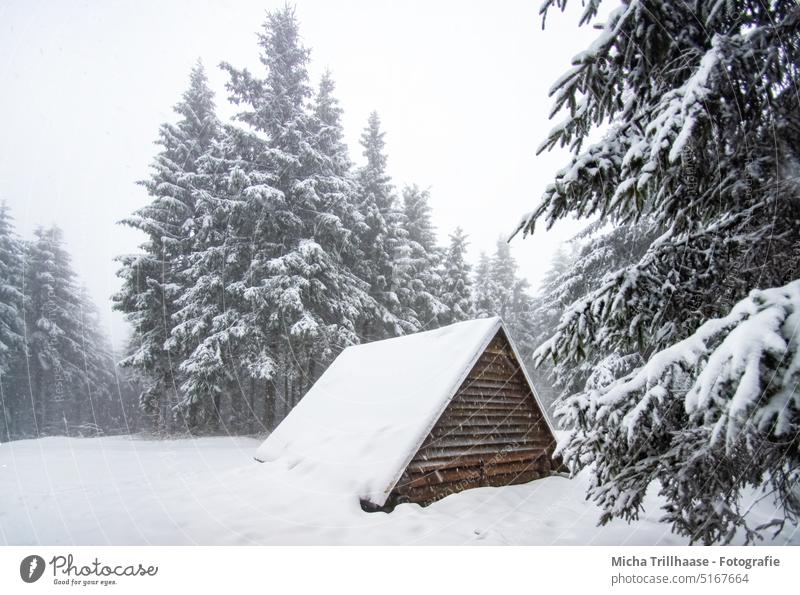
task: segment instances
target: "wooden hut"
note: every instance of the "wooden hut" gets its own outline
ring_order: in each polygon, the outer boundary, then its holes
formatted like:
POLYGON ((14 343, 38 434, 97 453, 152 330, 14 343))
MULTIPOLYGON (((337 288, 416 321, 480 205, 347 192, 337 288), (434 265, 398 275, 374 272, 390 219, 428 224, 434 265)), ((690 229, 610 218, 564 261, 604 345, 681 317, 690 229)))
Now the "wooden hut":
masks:
POLYGON ((425 505, 456 492, 475 487, 517 484, 548 475, 553 471, 554 432, 509 335, 498 317, 457 323, 431 331, 352 347, 344 350, 301 401, 260 447, 255 458, 261 461, 283 461, 303 475, 319 480, 320 488, 357 496, 366 510, 389 510, 399 503, 413 502, 425 505))

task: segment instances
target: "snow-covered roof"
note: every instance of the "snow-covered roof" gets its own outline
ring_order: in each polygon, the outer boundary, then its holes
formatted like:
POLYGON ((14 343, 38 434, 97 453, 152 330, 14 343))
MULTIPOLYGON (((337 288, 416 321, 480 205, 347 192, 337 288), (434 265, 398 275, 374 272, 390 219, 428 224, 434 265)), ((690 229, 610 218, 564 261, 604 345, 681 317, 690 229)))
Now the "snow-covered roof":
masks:
POLYGON ((282 462, 296 472, 305 475, 324 490, 345 490, 378 506, 383 505, 408 464, 478 359, 502 325, 500 318, 495 317, 457 323, 434 330, 350 347, 341 353, 298 404, 257 450, 256 460, 282 462))

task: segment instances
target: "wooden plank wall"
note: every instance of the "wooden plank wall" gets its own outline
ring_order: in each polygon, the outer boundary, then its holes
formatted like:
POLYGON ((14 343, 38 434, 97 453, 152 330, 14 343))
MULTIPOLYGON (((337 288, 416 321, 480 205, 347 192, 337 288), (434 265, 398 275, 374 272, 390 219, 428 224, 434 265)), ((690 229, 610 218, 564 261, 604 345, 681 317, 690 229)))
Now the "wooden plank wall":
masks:
POLYGON ((408 466, 387 502, 391 506, 404 502, 414 502, 424 505, 465 489, 482 486, 499 486, 526 482, 552 473, 551 461, 555 440, 536 402, 507 339, 501 329, 484 352, 408 466))

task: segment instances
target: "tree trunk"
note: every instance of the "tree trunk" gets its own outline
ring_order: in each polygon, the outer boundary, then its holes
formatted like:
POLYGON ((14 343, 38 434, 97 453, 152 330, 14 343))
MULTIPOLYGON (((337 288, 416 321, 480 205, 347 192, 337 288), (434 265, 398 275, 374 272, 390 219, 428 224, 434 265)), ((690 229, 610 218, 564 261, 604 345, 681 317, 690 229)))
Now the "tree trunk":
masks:
POLYGON ((37 434, 37 438, 43 435, 44 427, 46 420, 47 409, 46 404, 43 398, 43 385, 42 374, 41 372, 35 375, 36 383, 36 389, 34 393, 34 414, 36 418, 35 423, 35 430, 37 434))
MULTIPOLYGON (((83 421, 82 417, 83 415, 82 398, 90 398, 89 392, 90 388, 87 385, 86 392, 86 396, 77 392, 73 396, 73 407, 68 418, 71 426, 82 425, 83 421)), ((89 421, 96 421, 93 419, 89 421)))
POLYGON ((215 432, 219 432, 222 426, 222 417, 220 408, 221 400, 221 396, 219 392, 215 392, 213 399, 213 404, 215 417, 213 425, 215 432))
POLYGON ((317 362, 315 358, 310 358, 307 370, 307 374, 306 385, 304 388, 304 395, 312 387, 315 381, 316 367, 317 362))
POLYGON ((291 397, 290 392, 290 387, 287 368, 284 368, 283 379, 284 377, 284 387, 283 398, 284 410, 282 413, 281 421, 287 416, 290 409, 290 401, 291 397))
POLYGON ((247 396, 248 409, 247 414, 247 418, 243 427, 246 428, 246 433, 253 433, 257 431, 257 425, 258 417, 256 413, 255 397, 257 390, 257 382, 255 378, 251 377, 250 382, 249 393, 247 396))
POLYGON ((272 431, 274 428, 276 417, 276 387, 273 379, 265 381, 264 392, 264 406, 263 425, 265 430, 272 431))
POLYGON ((6 398, 6 394, 3 386, 5 379, 1 373, 0 376, 0 443, 8 442, 12 431, 11 424, 12 413, 9 409, 10 405, 6 398))

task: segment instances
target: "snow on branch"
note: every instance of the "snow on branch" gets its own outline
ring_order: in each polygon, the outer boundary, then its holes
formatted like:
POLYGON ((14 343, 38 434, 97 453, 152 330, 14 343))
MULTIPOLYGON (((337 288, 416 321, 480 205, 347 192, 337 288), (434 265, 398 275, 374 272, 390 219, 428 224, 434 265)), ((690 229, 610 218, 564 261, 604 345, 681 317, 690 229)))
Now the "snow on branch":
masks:
POLYGON ((754 291, 735 306, 726 317, 708 320, 694 334, 649 358, 648 362, 634 373, 604 388, 589 391, 588 397, 596 401, 598 419, 609 414, 634 395, 638 395, 638 402, 623 416, 622 423, 631 441, 639 428, 640 422, 651 408, 650 400, 663 399, 675 388, 676 370, 693 375, 693 381, 684 398, 685 412, 706 424, 713 424, 712 445, 724 442, 727 449, 733 448, 745 426, 751 424, 760 431, 778 437, 797 431, 797 415, 800 410, 800 393, 796 390, 800 377, 800 352, 798 348, 800 325, 800 280, 796 280, 783 287, 754 291))

